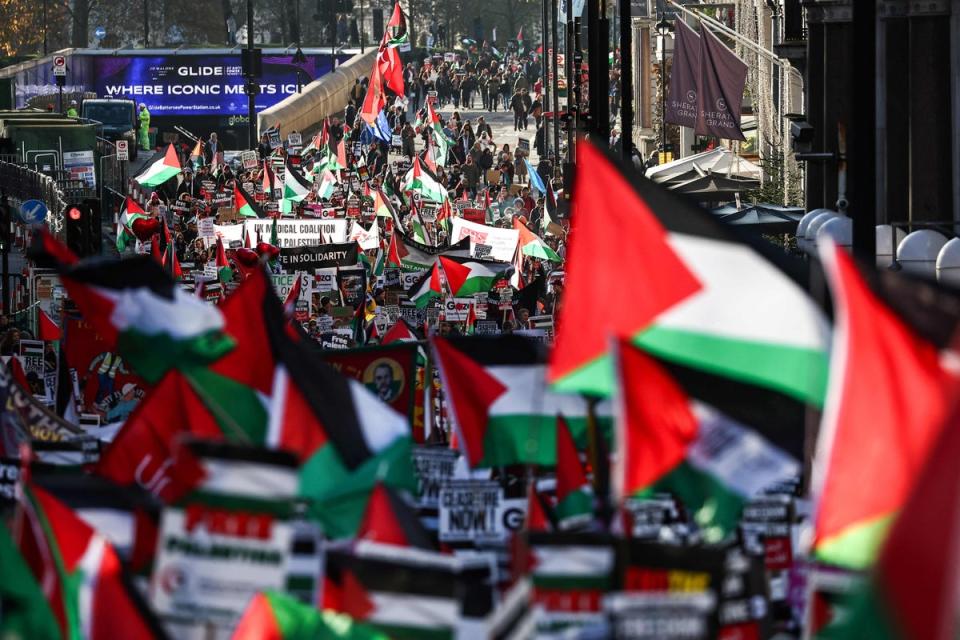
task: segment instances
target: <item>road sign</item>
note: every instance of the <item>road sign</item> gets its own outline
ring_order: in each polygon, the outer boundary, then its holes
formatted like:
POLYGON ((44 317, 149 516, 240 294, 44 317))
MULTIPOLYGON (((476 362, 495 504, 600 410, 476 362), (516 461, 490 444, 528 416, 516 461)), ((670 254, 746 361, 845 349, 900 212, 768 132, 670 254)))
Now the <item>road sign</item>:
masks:
POLYGON ((103 26, 98 26, 95 30, 94 34, 95 36, 98 40, 102 40, 106 35, 106 30, 103 26))
POLYGON ((66 76, 66 60, 65 56, 54 56, 53 61, 53 68, 54 76, 66 76))
POLYGON ((115 144, 116 145, 117 159, 121 161, 129 161, 129 142, 126 140, 117 140, 115 144))
POLYGON ((21 204, 19 214, 20 219, 26 224, 39 224, 45 221, 48 211, 47 207, 41 200, 27 200, 21 204))

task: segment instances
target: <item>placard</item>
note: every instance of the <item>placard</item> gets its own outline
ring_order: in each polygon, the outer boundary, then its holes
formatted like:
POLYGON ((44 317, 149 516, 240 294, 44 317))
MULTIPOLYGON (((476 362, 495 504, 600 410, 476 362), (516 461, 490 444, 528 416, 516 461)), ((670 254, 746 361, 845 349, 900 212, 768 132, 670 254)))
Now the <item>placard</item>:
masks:
POLYGON ((465 238, 470 238, 472 251, 475 245, 483 244, 491 246, 490 255, 493 259, 505 262, 511 262, 514 257, 519 239, 519 231, 512 229, 504 229, 470 222, 462 218, 454 217, 451 222, 450 242, 455 243, 465 238))
POLYGON ((454 322, 462 322, 466 321, 469 315, 470 308, 474 301, 472 297, 466 298, 448 298, 444 299, 444 316, 447 321, 454 322))
POLYGON ((215 223, 214 218, 202 218, 197 221, 197 234, 199 238, 206 238, 215 239, 216 235, 215 230, 215 223))
POLYGON ((355 308, 366 301, 366 270, 362 267, 350 267, 345 269, 339 269, 337 276, 338 285, 344 306, 355 308))
POLYGON ((29 392, 35 396, 46 396, 44 381, 44 342, 40 340, 21 339, 19 344, 20 352, 19 356, 23 370, 30 387, 29 392))
MULTIPOLYGON (((289 576, 295 568, 291 560, 295 526, 274 513, 258 511, 253 501, 242 508, 192 503, 182 507, 169 506, 164 509, 161 518, 150 594, 153 607, 159 614, 192 621, 228 627, 236 623, 254 594, 270 590, 285 590, 289 576)), ((318 578, 320 564, 318 560, 313 578, 318 578)))
POLYGON ((529 152, 530 150, 530 141, 528 138, 518 137, 518 142, 517 147, 522 150, 529 152))
POLYGON ((308 300, 311 293, 311 279, 308 274, 300 272, 295 273, 271 274, 271 278, 274 289, 281 301, 285 301, 290 291, 294 286, 298 278, 302 278, 300 294, 298 299, 304 299, 308 300))
POLYGON ((474 332, 475 335, 493 335, 501 333, 495 320, 478 320, 475 325, 474 332))
POLYGON ((312 272, 322 269, 355 266, 358 262, 358 246, 354 241, 344 243, 324 244, 287 248, 281 248, 278 262, 286 270, 296 270, 312 272))
POLYGON ((497 542, 505 536, 505 529, 501 520, 501 504, 503 500, 503 491, 498 482, 482 480, 451 480, 442 487, 439 494, 439 539, 444 542, 497 542))
POLYGON ((298 132, 291 132, 287 138, 287 143, 289 147, 299 148, 302 147, 302 135, 298 132))
POLYGON ((439 503, 441 487, 453 478, 455 463, 460 454, 456 450, 436 447, 415 446, 412 450, 412 458, 418 482, 416 504, 421 507, 437 507, 439 503))
POLYGON ((256 151, 249 150, 241 152, 241 161, 243 169, 248 170, 256 169, 258 167, 259 163, 258 155, 256 151))
MULTIPOLYGON (((348 222, 344 220, 319 220, 311 218, 301 218, 297 219, 285 219, 277 221, 277 233, 280 249, 288 248, 313 246, 331 243, 344 243, 347 239, 347 230, 348 222)), ((244 224, 248 234, 255 238, 259 230, 261 238, 271 238, 273 220, 267 219, 261 220, 246 220, 244 224)))

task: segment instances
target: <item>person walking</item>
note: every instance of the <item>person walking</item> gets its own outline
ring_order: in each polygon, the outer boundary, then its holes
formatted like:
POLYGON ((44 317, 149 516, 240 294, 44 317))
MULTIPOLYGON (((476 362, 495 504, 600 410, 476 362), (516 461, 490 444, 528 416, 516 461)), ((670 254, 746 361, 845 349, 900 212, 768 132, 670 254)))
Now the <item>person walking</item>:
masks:
POLYGON ((514 115, 514 131, 519 131, 520 129, 525 128, 526 114, 526 109, 521 90, 517 90, 513 95, 510 101, 510 107, 513 111, 514 115))

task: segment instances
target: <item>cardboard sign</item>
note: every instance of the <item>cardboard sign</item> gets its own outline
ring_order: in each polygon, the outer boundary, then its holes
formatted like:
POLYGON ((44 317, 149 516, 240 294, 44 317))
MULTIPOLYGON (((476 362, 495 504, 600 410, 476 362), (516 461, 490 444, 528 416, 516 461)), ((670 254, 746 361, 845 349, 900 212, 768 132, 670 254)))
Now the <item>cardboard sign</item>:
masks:
MULTIPOLYGON (((253 503, 242 510, 233 505, 225 506, 191 503, 183 506, 165 508, 161 516, 156 557, 150 593, 153 607, 159 614, 196 622, 226 627, 233 626, 242 614, 253 595, 266 590, 284 590, 291 575, 304 573, 292 562, 295 537, 294 523, 273 513, 258 511, 253 503)), ((312 578, 319 578, 320 563, 317 559, 312 578)))
POLYGON ((301 289, 298 299, 303 300, 310 300, 312 279, 307 273, 300 273, 278 274, 272 274, 271 278, 274 289, 281 301, 286 300, 287 296, 296 283, 298 278, 301 278, 301 289))
POLYGON ((256 169, 259 164, 258 153, 255 151, 250 150, 241 152, 241 161, 243 169, 248 170, 256 169))
POLYGON ((215 239, 216 236, 215 231, 215 222, 213 218, 203 218, 198 220, 197 225, 197 234, 199 238, 208 238, 215 239))
POLYGON ((492 320, 478 320, 475 326, 474 333, 477 335, 492 335, 499 334, 500 332, 496 321, 492 320))
POLYGON ((282 141, 279 129, 275 128, 270 130, 267 132, 269 145, 272 150, 276 149, 282 146, 282 141))
POLYGON ((461 218, 454 217, 451 222, 450 242, 455 243, 466 238, 470 238, 472 252, 475 245, 487 245, 491 247, 489 257, 504 262, 512 262, 519 239, 519 231, 512 229, 505 229, 473 223, 461 218))
POLYGON ((44 341, 36 340, 20 339, 20 353, 19 357, 25 375, 30 387, 29 392, 36 396, 46 396, 44 381, 44 341))
POLYGON ((501 511, 503 500, 503 491, 498 482, 482 480, 453 480, 446 483, 441 489, 439 495, 439 539, 444 542, 493 542, 501 540, 505 534, 505 528, 501 520, 501 511))
POLYGON ((474 301, 472 297, 468 298, 446 298, 444 301, 444 315, 446 320, 452 322, 462 322, 466 321, 469 315, 469 311, 474 301))
POLYGON ((455 464, 460 452, 450 449, 433 447, 415 446, 412 451, 413 462, 418 481, 417 500, 417 505, 421 507, 437 507, 439 504, 441 487, 453 478, 455 464))
POLYGON ((522 150, 529 152, 530 150, 530 140, 522 137, 518 137, 518 142, 517 147, 522 150))
POLYGON ((300 133, 296 132, 291 132, 293 133, 288 134, 287 141, 288 146, 297 148, 302 147, 302 137, 300 133))

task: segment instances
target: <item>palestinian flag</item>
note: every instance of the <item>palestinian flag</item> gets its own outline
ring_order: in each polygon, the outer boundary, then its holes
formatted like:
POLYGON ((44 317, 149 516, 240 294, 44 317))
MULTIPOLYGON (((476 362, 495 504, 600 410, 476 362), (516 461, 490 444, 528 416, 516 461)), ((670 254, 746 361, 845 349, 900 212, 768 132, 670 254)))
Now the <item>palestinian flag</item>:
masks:
POLYGON ((465 335, 473 335, 475 332, 477 319, 476 310, 476 302, 471 302, 467 317, 465 321, 464 330, 465 335))
POLYGON ((584 525, 592 520, 593 506, 593 494, 589 484, 574 441, 565 420, 561 416, 557 421, 556 443, 557 449, 556 491, 557 503, 555 509, 559 529, 570 529, 584 525))
POLYGON ((0 620, 0 636, 13 638, 59 639, 63 636, 58 626, 52 610, 41 588, 13 540, 7 526, 0 524, 0 574, 3 578, 0 582, 0 598, 4 606, 3 616, 0 620))
POLYGON ((143 187, 156 187, 179 174, 181 170, 179 159, 173 144, 169 144, 163 157, 152 164, 143 172, 134 179, 143 187))
POLYGON ((395 324, 384 334, 380 344, 384 346, 396 342, 415 342, 419 340, 418 336, 403 318, 399 318, 395 324))
POLYGON ((171 239, 167 244, 161 261, 161 265, 172 279, 178 282, 183 279, 183 273, 176 251, 176 247, 175 240, 171 239))
POLYGON ((512 266, 511 264, 491 261, 451 258, 440 256, 439 260, 444 272, 451 294, 457 297, 465 297, 489 291, 497 280, 504 278, 506 273, 512 266))
POLYGON ((433 299, 440 298, 443 294, 443 290, 438 267, 435 265, 431 270, 425 271, 421 277, 414 283, 408 291, 409 299, 413 302, 417 308, 424 308, 428 306, 433 299))
POLYGON ((317 197, 320 199, 328 199, 332 196, 336 186, 337 180, 331 171, 325 170, 321 173, 320 182, 317 191, 317 197))
POLYGON ((824 562, 854 568, 870 566, 893 520, 912 490, 948 416, 957 393, 956 374, 946 369, 954 354, 951 342, 956 330, 960 302, 954 294, 943 291, 931 283, 888 272, 873 275, 858 269, 851 258, 840 249, 831 245, 820 252, 832 294, 836 320, 830 365, 830 384, 819 433, 812 477, 812 492, 817 500, 813 547, 815 555, 824 562), (866 492, 863 487, 883 488, 866 492))
POLYGON ((430 536, 421 523, 415 510, 397 493, 379 482, 372 491, 355 539, 402 547, 436 550, 430 536))
MULTIPOLYGON (((35 583, 41 590, 58 633, 51 637, 101 639, 166 637, 123 571, 120 561, 112 545, 66 506, 42 489, 26 484, 23 488, 23 497, 19 504, 20 525, 14 538, 17 548, 35 583)), ((11 577, 5 576, 4 583, 11 577)))
POLYGON ((139 484, 169 503, 189 488, 170 466, 177 440, 185 433, 200 439, 248 445, 260 445, 266 441, 268 416, 264 398, 271 393, 276 365, 264 317, 264 309, 272 286, 262 270, 257 269, 218 308, 223 312, 226 332, 236 341, 236 347, 208 367, 193 367, 184 371, 172 371, 165 375, 132 412, 99 460, 96 472, 120 485, 139 484))
POLYGON ((295 202, 301 202, 310 192, 311 186, 297 169, 291 166, 288 161, 284 175, 283 188, 283 198, 295 202))
POLYGON ((602 304, 566 305, 561 311, 549 379, 560 389, 607 397, 613 390, 613 373, 608 354, 610 337, 629 339, 657 357, 720 376, 750 381, 802 403, 820 407, 826 390, 827 356, 830 328, 828 320, 807 293, 802 278, 809 266, 792 260, 760 239, 741 234, 709 214, 610 158, 589 142, 581 147, 573 207, 583 215, 574 216, 566 268, 566 294, 568 300, 599 300, 602 304))
POLYGON ((401 238, 398 230, 394 230, 391 236, 390 242, 388 246, 386 258, 386 264, 388 267, 401 268, 403 263, 403 258, 409 254, 401 238))
POLYGON ((60 328, 48 314, 40 307, 37 314, 38 332, 38 336, 41 340, 49 342, 57 341, 62 338, 62 332, 60 328))
POLYGON ((540 238, 529 230, 518 218, 514 218, 513 223, 514 229, 519 232, 519 249, 522 255, 543 260, 547 260, 560 263, 562 260, 556 252, 540 238))
POLYGON ((116 351, 146 380, 155 382, 169 369, 210 362, 220 357, 232 348, 232 341, 223 334, 224 321, 220 310, 188 294, 149 256, 139 256, 121 260, 98 260, 68 265, 60 261, 46 246, 59 243, 46 230, 35 234, 30 256, 38 264, 52 267, 57 271, 66 290, 85 318, 105 341, 105 348, 116 351))
POLYGON ((265 161, 264 160, 263 167, 262 188, 267 197, 271 197, 275 188, 276 182, 275 174, 269 162, 265 161))
POLYGON ((148 217, 146 213, 135 200, 128 196, 125 202, 124 208, 120 215, 117 228, 117 232, 116 247, 118 252, 123 253, 131 241, 135 242, 137 239, 133 232, 133 226, 137 219, 147 219, 148 217))
POLYGON ((723 413, 723 408, 750 403, 753 388, 738 388, 732 380, 717 392, 723 404, 710 405, 692 400, 683 387, 655 360, 626 341, 622 341, 619 350, 619 418, 617 422, 617 468, 613 476, 617 495, 622 498, 668 492, 679 498, 701 530, 706 542, 719 542, 736 528, 744 503, 771 484, 797 477, 801 471, 804 431, 797 425, 783 428, 774 412, 764 416, 751 426, 744 426, 723 413))
MULTIPOLYGON (((471 468, 519 464, 556 465, 559 445, 557 441, 557 415, 563 415, 578 449, 583 450, 587 446, 588 404, 581 396, 555 393, 549 389, 546 379, 546 351, 541 343, 521 335, 505 335, 497 337, 432 338, 432 343, 444 387, 450 415, 457 430, 458 442, 471 468)), ((611 426, 609 402, 597 408, 598 428, 608 440, 611 426)))
POLYGON ((198 169, 203 166, 204 162, 203 155, 203 142, 198 139, 190 155, 190 161, 194 168, 198 169))
POLYGON ((397 217, 392 205, 389 200, 383 193, 381 189, 377 188, 374 192, 374 199, 373 209, 377 217, 383 217, 393 219, 397 217))
POLYGON ((409 170, 404 179, 402 188, 404 192, 418 193, 423 201, 440 204, 448 198, 447 190, 441 185, 436 177, 424 167, 418 155, 414 160, 413 167, 409 170))
POLYGON ((400 6, 400 2, 396 2, 393 13, 386 26, 383 42, 387 47, 398 47, 409 42, 409 37, 406 18, 400 6))
POLYGON ((262 218, 266 217, 264 213, 254 199, 254 198, 245 192, 239 181, 236 181, 234 187, 235 203, 237 214, 241 216, 253 218, 262 218))
POLYGON ((433 107, 432 103, 428 100, 426 109, 427 111, 427 119, 432 139, 436 147, 436 164, 445 167, 449 149, 456 143, 444 133, 440 120, 433 107))
POLYGON ((816 638, 833 639, 894 640, 916 638, 956 638, 958 633, 956 613, 958 540, 960 471, 957 461, 960 454, 960 425, 955 411, 942 428, 928 458, 924 463, 913 488, 881 549, 871 576, 847 604, 846 615, 832 626, 816 634, 816 638))
POLYGON ((290 451, 296 455, 301 465, 300 486, 302 495, 311 499, 311 515, 322 523, 326 535, 333 539, 353 536, 359 526, 371 492, 378 481, 394 489, 414 491, 415 485, 410 454, 411 440, 406 418, 383 403, 359 381, 344 378, 328 365, 306 343, 295 343, 285 333, 279 302, 274 299, 274 311, 267 310, 267 324, 272 327, 269 337, 277 362, 271 399, 267 446, 290 451))
POLYGON ((360 541, 351 549, 330 549, 327 554, 326 581, 324 588, 324 607, 339 610, 397 640, 421 638, 444 640, 468 636, 467 629, 479 629, 493 608, 490 566, 476 561, 462 560, 454 556, 416 549, 360 541))
POLYGON ((232 281, 233 277, 233 271, 227 258, 222 240, 219 236, 216 243, 216 254, 215 263, 218 274, 218 278, 221 283, 226 283, 232 281))
POLYGON ((331 611, 322 611, 302 603, 290 595, 278 592, 270 591, 256 594, 250 602, 233 632, 231 640, 347 640, 388 640, 388 636, 354 621, 347 615, 331 611))

